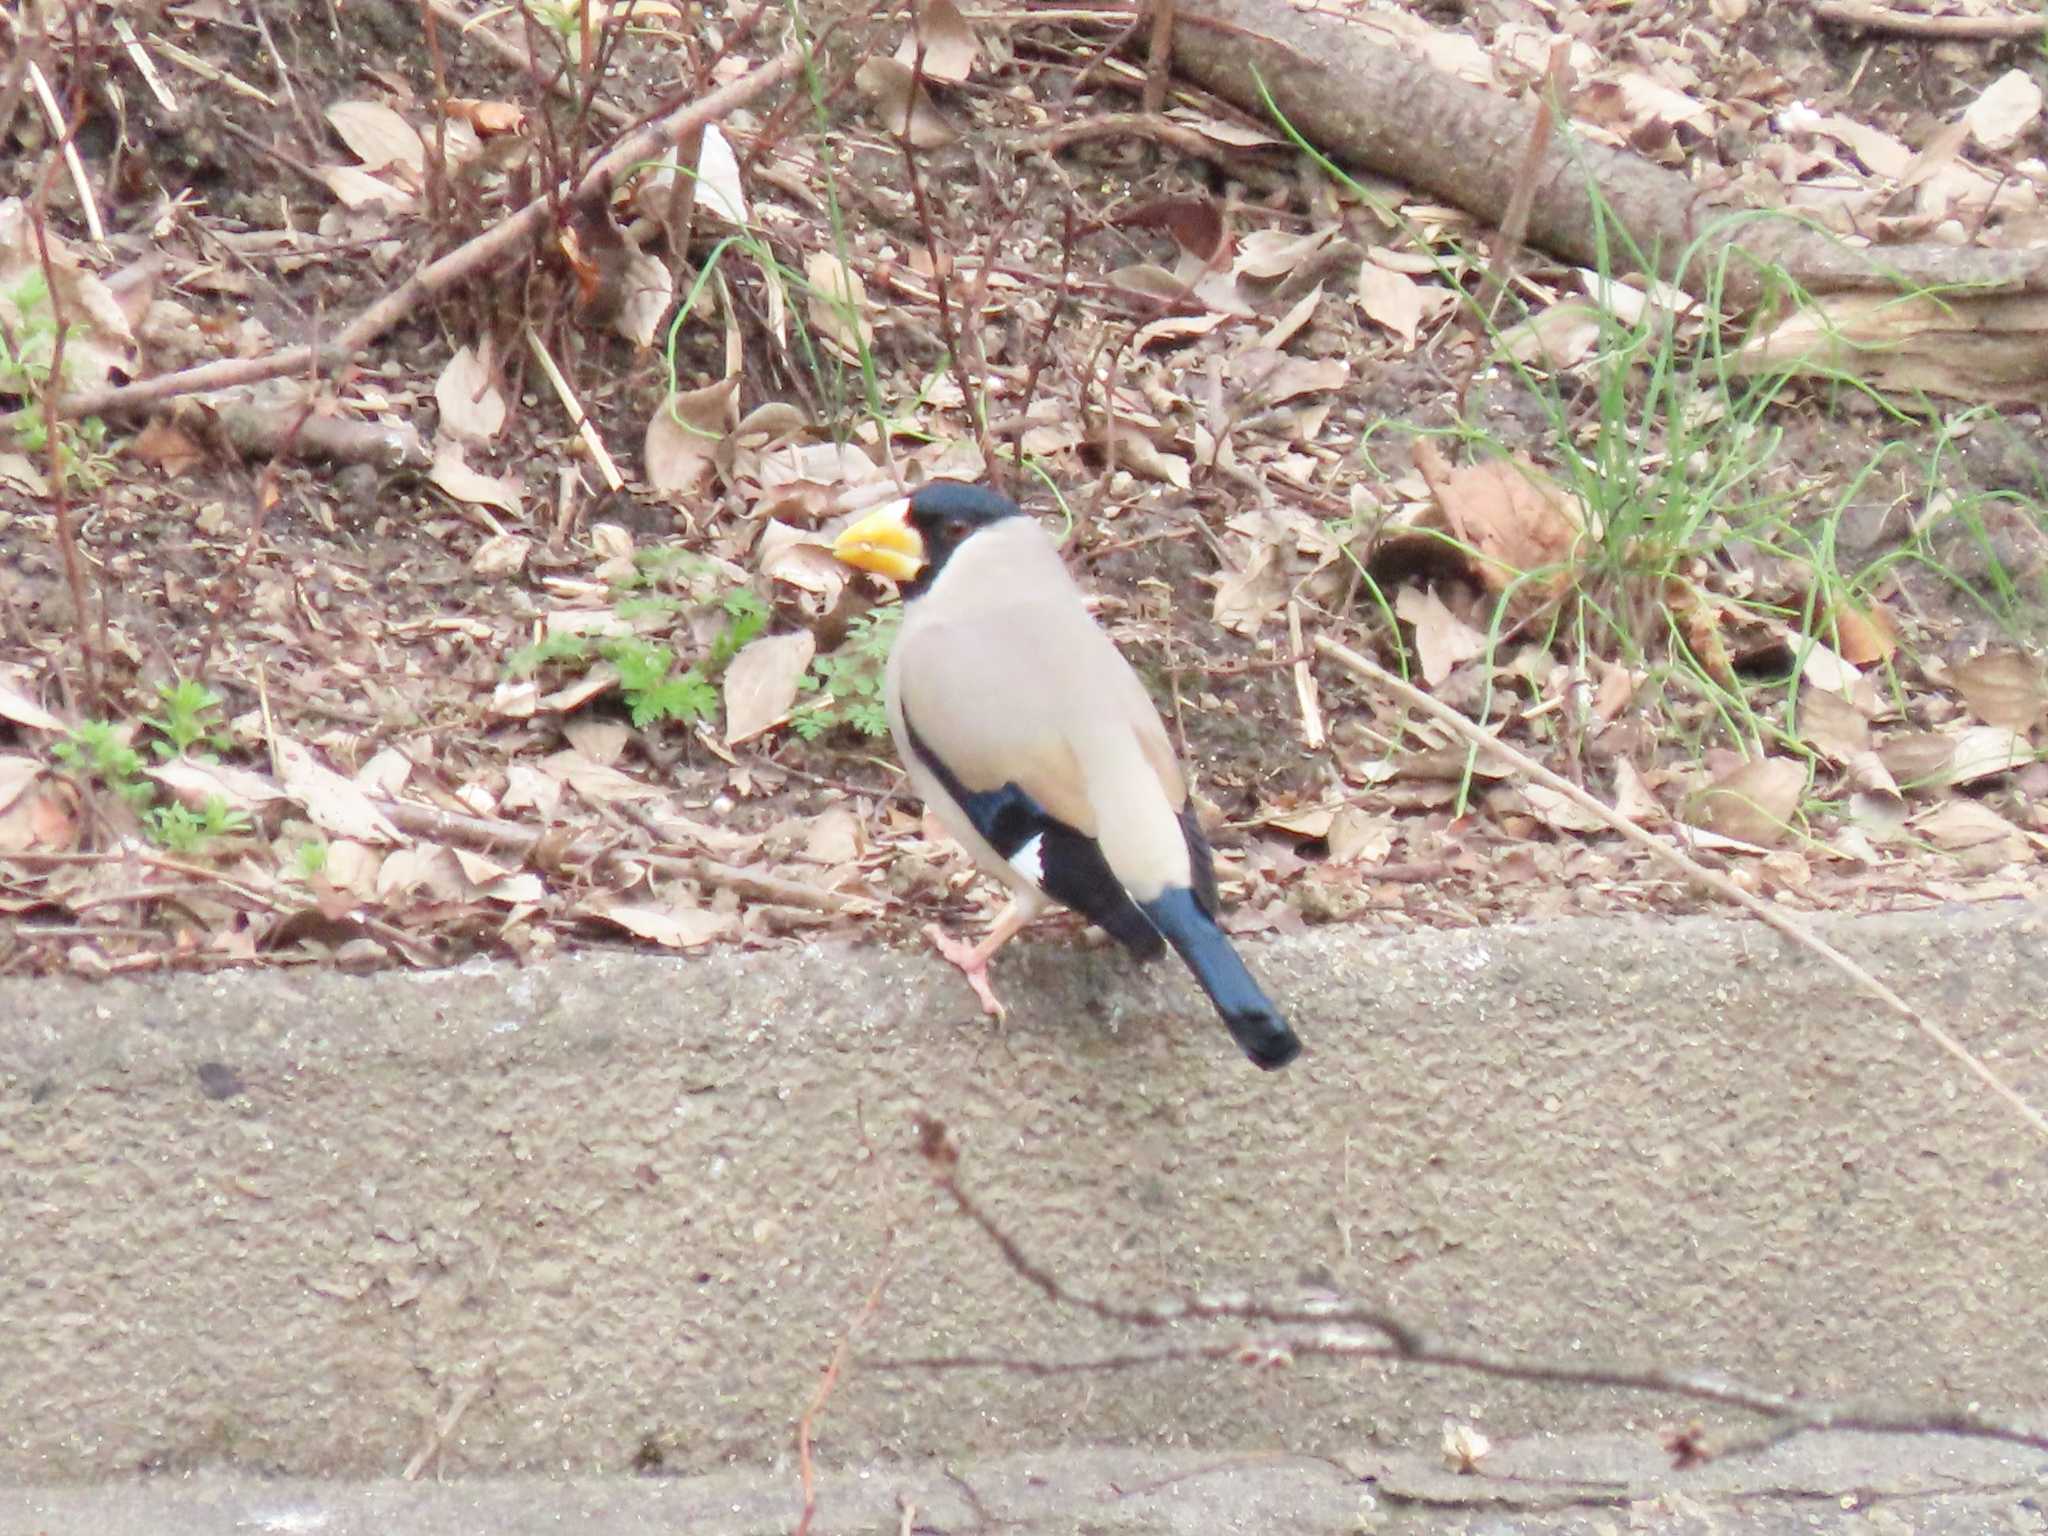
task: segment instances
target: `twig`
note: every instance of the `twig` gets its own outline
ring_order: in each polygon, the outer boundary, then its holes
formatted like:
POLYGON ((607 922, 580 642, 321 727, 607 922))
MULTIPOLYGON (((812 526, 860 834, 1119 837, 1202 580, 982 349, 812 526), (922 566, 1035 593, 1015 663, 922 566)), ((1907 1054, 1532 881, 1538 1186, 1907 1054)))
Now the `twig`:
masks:
POLYGON ((32 89, 42 107, 52 132, 60 142, 60 152, 81 205, 89 234, 94 244, 103 247, 106 242, 105 229, 66 114, 59 105, 38 62, 31 60, 27 62, 26 71, 32 89))
POLYGON ((84 709, 80 711, 77 700, 66 698, 76 715, 95 715, 100 707, 98 660, 106 648, 104 607, 92 601, 97 595, 88 588, 78 536, 76 509, 70 493, 57 395, 71 325, 48 229, 48 198, 55 162, 49 162, 39 177, 29 213, 41 273, 50 306, 54 334, 49 374, 39 402, 49 469, 49 484, 59 551, 74 609, 85 683, 84 709))
MULTIPOLYGON (((83 391, 58 401, 58 411, 66 417, 130 411, 166 398, 270 378, 351 357, 395 325, 417 314, 432 297, 499 264, 540 234, 551 218, 556 190, 538 196, 497 225, 425 267, 361 313, 338 334, 331 348, 293 347, 263 358, 221 360, 129 385, 83 391)), ((796 54, 787 54, 625 137, 591 166, 574 189, 563 194, 570 202, 597 193, 634 166, 653 157, 661 145, 722 116, 791 78, 799 67, 796 54)))
POLYGON ((1621 815, 1576 785, 1516 749, 1487 734, 1466 717, 1329 637, 1318 637, 1317 649, 1365 682, 1385 690, 1447 726, 1470 744, 1489 751, 1516 771, 1558 793, 1636 845, 1746 911, 1800 946, 1839 969, 1862 989, 1902 1017, 1976 1076, 2044 1137, 2048 1139, 2048 1120, 1964 1045, 1920 1013, 1883 982, 1807 928, 1788 912, 1749 893, 1727 876, 1705 866, 1621 815))
POLYGON ((1513 259, 1525 241, 1536 190, 1541 181, 1542 164, 1553 135, 1556 116, 1568 114, 1572 81, 1569 42, 1561 39, 1552 46, 1535 117, 1524 153, 1520 173, 1503 214, 1483 282, 1489 317, 1505 295, 1513 259))
POLYGON ((530 350, 536 358, 610 491, 615 493, 623 489, 625 482, 595 426, 584 411, 571 386, 554 361, 538 334, 529 325, 524 333, 530 350))
POLYGON ((111 18, 111 25, 129 58, 162 109, 169 114, 177 114, 181 109, 178 101, 163 80, 148 52, 140 44, 129 21, 124 17, 117 15, 111 18))
MULTIPOLYGON (((1075 243, 1076 224, 1074 199, 1064 199, 1060 274, 1058 286, 1036 345, 1033 349, 1017 412, 1009 421, 1014 423, 1012 467, 1021 473, 1024 457, 1022 439, 1031 426, 1030 412, 1045 361, 1051 350, 1054 331, 1070 294, 1071 259, 1075 243)), ((990 426, 991 435, 1001 435, 1007 424, 990 426)))
POLYGON ((1749 1453, 1798 1435, 1828 1430, 1895 1435, 1948 1434, 2048 1450, 2048 1429, 2009 1418, 1939 1405, 1866 1406, 1809 1401, 1756 1386, 1710 1370, 1673 1370, 1652 1365, 1518 1354, 1470 1346, 1429 1336, 1378 1309, 1337 1301, 1290 1307, 1247 1296, 1137 1304, 1113 1302, 1078 1293, 1028 1254, 958 1181, 957 1149, 942 1125, 927 1118, 920 1122, 922 1148, 938 1185, 991 1241, 1010 1268, 1057 1305, 1073 1307, 1126 1327, 1155 1329, 1194 1319, 1253 1323, 1284 1331, 1198 1344, 1173 1344, 1063 1361, 985 1354, 862 1361, 874 1370, 1003 1369, 1042 1377, 1170 1363, 1225 1361, 1278 1368, 1304 1356, 1395 1361, 1547 1385, 1616 1389, 1683 1398, 1753 1413, 1778 1425, 1773 1434, 1708 1449, 1689 1440, 1680 1452, 1692 1461, 1749 1453))
POLYGON ((1143 110, 1148 114, 1158 114, 1163 110, 1171 79, 1171 61, 1175 6, 1174 0, 1150 0, 1152 26, 1149 43, 1145 83, 1141 99, 1143 110))
POLYGON ((1923 38, 1979 40, 2026 39, 2039 37, 2048 27, 2048 18, 2041 15, 1938 15, 1894 10, 1857 0, 1813 0, 1812 10, 1817 19, 1844 27, 1923 38))
POLYGON ((1290 597, 1287 606, 1287 619, 1290 647, 1295 659, 1292 673, 1302 720, 1303 744, 1311 750, 1319 750, 1325 743, 1325 733, 1314 676, 1304 645, 1302 623, 1302 608, 1299 598, 1290 597))
POLYGON ((398 801, 372 798, 371 802, 391 823, 410 835, 457 841, 530 860, 545 850, 551 864, 589 864, 633 874, 636 866, 717 888, 727 888, 746 898, 835 913, 872 911, 871 902, 814 886, 728 865, 706 857, 617 848, 608 840, 585 839, 562 848, 543 848, 550 831, 398 801))
POLYGON ((894 1237, 892 1232, 885 1235, 881 1268, 863 1306, 841 1338, 812 1399, 799 1421, 797 1439, 803 1508, 793 1536, 808 1536, 816 1509, 815 1482, 811 1448, 815 1420, 825 1407, 848 1357, 855 1337, 877 1311, 890 1276, 886 1258, 894 1237))

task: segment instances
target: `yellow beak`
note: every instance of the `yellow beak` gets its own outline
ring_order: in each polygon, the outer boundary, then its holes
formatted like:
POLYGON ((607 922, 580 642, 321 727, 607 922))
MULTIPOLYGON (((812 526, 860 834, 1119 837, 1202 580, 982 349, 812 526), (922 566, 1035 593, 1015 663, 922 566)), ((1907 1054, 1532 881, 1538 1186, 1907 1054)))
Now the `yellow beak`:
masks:
POLYGON ((832 550, 838 559, 854 567, 901 581, 913 580, 925 563, 925 549, 919 533, 909 522, 907 502, 882 507, 855 522, 839 533, 832 550))

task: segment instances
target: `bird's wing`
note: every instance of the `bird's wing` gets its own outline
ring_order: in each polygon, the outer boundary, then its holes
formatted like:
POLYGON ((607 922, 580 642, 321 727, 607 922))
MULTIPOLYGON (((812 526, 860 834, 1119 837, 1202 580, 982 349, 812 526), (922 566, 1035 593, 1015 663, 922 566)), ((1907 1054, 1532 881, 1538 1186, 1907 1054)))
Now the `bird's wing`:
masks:
POLYGON ((1104 815, 1117 815, 1119 799, 1137 795, 1163 796, 1176 812, 1186 795, 1158 714, 1128 664, 1077 603, 1054 598, 1006 605, 905 626, 895 660, 902 713, 932 753, 968 791, 988 791, 1013 784, 1061 822, 1091 837, 1098 836, 1104 815), (1122 784, 1083 767, 1106 756, 1098 749, 1113 732, 1135 743, 1152 781, 1122 784))

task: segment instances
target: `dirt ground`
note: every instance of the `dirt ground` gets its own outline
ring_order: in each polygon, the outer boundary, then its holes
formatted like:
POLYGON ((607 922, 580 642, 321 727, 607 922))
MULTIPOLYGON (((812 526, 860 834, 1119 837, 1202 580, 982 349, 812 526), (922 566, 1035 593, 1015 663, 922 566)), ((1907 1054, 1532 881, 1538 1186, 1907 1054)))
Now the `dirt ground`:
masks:
MULTIPOLYGON (((1190 90, 1156 129, 1126 123, 1143 76, 1102 17, 1019 9, 934 21, 926 66, 966 45, 962 83, 928 87, 943 120, 913 157, 881 124, 887 93, 862 71, 902 41, 902 19, 815 15, 817 100, 764 94, 723 122, 734 172, 705 171, 690 224, 644 189, 420 309, 345 371, 117 414, 60 500, 31 452, 0 463, 0 749, 0 967, 18 972, 541 955, 568 943, 767 944, 976 918, 988 898, 899 793, 887 746, 859 728, 876 592, 820 568, 817 543, 828 496, 884 473, 987 471, 961 395, 985 388, 994 444, 1023 444, 1030 468, 1003 475, 1060 526, 1109 626, 1166 704, 1222 847, 1239 930, 1467 925, 1578 912, 1695 909, 1701 898, 1598 829, 1471 767, 1462 748, 1301 648, 1330 635, 1403 670, 1649 826, 1701 826, 1698 854, 1795 910, 1864 910, 2038 892, 2044 840, 2040 631, 2048 553, 2037 408, 1891 402, 1795 380, 1759 424, 1783 435, 1759 470, 1783 543, 1734 517, 1703 526, 1634 636, 1590 637, 1568 598, 1479 654, 1495 598, 1476 564, 1428 532, 1416 434, 1485 430, 1475 463, 1518 452, 1549 468, 1599 417, 1603 379, 1642 399, 1643 369, 1603 375, 1594 357, 1520 377, 1461 342, 1452 287, 1410 261, 1420 333, 1366 295, 1371 253, 1421 250, 1259 125, 1190 90), (1795 722, 1801 616, 1824 585, 1865 615, 1853 741, 1795 722), (653 257, 705 291, 673 333, 636 287, 653 257), (1694 813, 1769 797, 1743 763, 1763 748, 1799 770, 1763 822, 1694 813), (313 456, 310 423, 405 435, 396 468, 355 441, 313 456), (136 764, 60 757, 62 732, 99 720, 136 764), (859 319, 818 301, 839 261, 863 283, 859 319), (176 736, 163 691, 184 679, 211 691, 176 736), (572 396, 624 475, 612 490, 565 400, 572 396), (751 201, 745 228, 703 211, 731 185, 751 201), (673 390, 697 434, 652 428, 673 390), (621 636, 662 673, 636 689, 621 636), (67 571, 58 523, 75 522, 82 569, 67 571)), ((92 249, 81 200, 30 98, 0 92, 0 197, 24 198, 133 315, 131 344, 79 332, 73 385, 114 382, 328 337, 427 258, 458 248, 629 122, 771 58, 787 20, 667 7, 595 15, 580 69, 568 12, 514 12, 479 25, 584 93, 579 110, 444 15, 385 0, 251 13, 197 1, 92 10, 84 31, 19 36, 71 105, 108 246, 92 249)), ((1793 109, 1926 148, 2003 75, 2041 71, 2030 43, 1931 41, 1824 25, 1806 8, 1719 1, 1642 15, 1568 5, 1554 15, 1606 62, 1581 88, 1582 124, 1688 170, 1733 202, 1763 194, 1931 228, 1940 219, 1793 109)), ((1998 179, 1975 233, 2022 241, 2042 179, 2040 124, 1961 157, 1998 179)), ((1503 2, 1425 11, 1513 82, 1540 9, 1503 2)), ((1531 317, 1562 314, 1578 276, 1524 250, 1516 288, 1531 317)), ((1381 188, 1443 250, 1482 247, 1485 229, 1381 188)), ((25 218, 4 271, 39 270, 25 218)))

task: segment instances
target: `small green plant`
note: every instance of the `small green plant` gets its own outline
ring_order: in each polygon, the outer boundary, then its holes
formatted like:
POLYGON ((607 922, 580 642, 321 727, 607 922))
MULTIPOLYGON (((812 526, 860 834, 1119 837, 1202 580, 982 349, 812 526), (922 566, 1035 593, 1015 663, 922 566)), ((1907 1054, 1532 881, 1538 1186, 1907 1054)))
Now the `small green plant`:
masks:
MULTIPOLYGON (((57 339, 55 312, 42 271, 28 270, 12 286, 0 290, 0 316, 12 317, 12 325, 0 325, 0 394, 27 398, 26 407, 0 418, 0 444, 10 440, 17 450, 40 460, 48 452, 49 437, 40 399, 50 386, 57 339)), ((97 490, 109 480, 114 464, 106 449, 106 424, 96 416, 59 422, 57 466, 69 486, 81 491, 97 490)), ((65 373, 75 383, 71 368, 65 373)))
POLYGON ((204 747, 213 752, 226 751, 232 744, 223 729, 223 700, 219 694, 196 680, 182 679, 175 683, 163 683, 158 686, 160 713, 144 717, 144 723, 156 731, 161 739, 151 742, 152 749, 164 760, 187 757, 195 747, 204 747))
POLYGON ((58 761, 77 776, 100 785, 139 812, 148 806, 155 794, 151 785, 142 778, 143 760, 126 739, 119 727, 110 721, 87 721, 73 728, 66 740, 56 743, 51 750, 58 761))
POLYGON ((635 726, 644 729, 662 720, 688 724, 716 713, 720 698, 714 680, 736 653, 766 627, 770 608, 750 587, 732 586, 714 594, 709 590, 723 576, 716 564, 684 551, 663 548, 635 555, 635 570, 618 588, 633 595, 615 597, 613 615, 625 622, 665 619, 685 609, 713 602, 726 619, 701 660, 678 672, 678 656, 670 646, 632 635, 595 636, 554 634, 513 654, 506 664, 509 676, 525 676, 550 665, 585 667, 600 659, 619 672, 620 690, 635 726), (688 597, 648 589, 667 583, 681 584, 688 597))
POLYGON ((298 844, 294 854, 294 864, 301 877, 310 881, 324 874, 329 866, 330 849, 328 843, 323 840, 314 839, 298 844))
MULTIPOLYGON (((159 802, 157 789, 145 776, 145 759, 129 742, 122 728, 109 721, 88 721, 74 728, 67 739, 52 746, 53 757, 75 775, 99 786, 128 806, 137 815, 144 833, 156 845, 176 854, 192 854, 217 837, 248 830, 251 817, 218 795, 210 796, 198 811, 173 800, 159 802)), ((145 720, 166 739, 151 744, 166 759, 183 756, 193 745, 221 743, 212 726, 220 706, 219 698, 198 684, 183 683, 159 688, 165 714, 145 720)))
POLYGON ((191 854, 215 838, 247 830, 251 824, 247 812, 229 806, 223 796, 208 796, 201 810, 195 811, 175 801, 150 807, 141 813, 145 834, 154 842, 175 854, 191 854))
POLYGON ((644 728, 661 720, 689 724, 714 712, 719 695, 700 665, 675 673, 676 655, 670 647, 633 638, 621 638, 601 642, 598 653, 619 671, 621 689, 635 727, 644 728))
POLYGON ((883 697, 884 667, 901 618, 901 605, 872 609, 855 620, 839 648, 815 660, 805 682, 813 695, 813 703, 796 714, 791 725, 804 740, 815 740, 836 727, 847 726, 869 737, 883 736, 889 729, 883 697))

